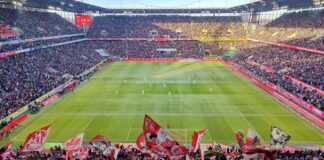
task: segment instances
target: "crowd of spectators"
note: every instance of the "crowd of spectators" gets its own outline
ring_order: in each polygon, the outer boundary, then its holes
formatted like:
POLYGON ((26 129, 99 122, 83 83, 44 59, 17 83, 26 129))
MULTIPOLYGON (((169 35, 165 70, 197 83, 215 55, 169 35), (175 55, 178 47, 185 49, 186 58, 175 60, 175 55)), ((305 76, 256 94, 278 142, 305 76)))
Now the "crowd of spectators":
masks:
POLYGON ((304 85, 298 84, 293 82, 289 79, 283 77, 283 75, 287 75, 291 77, 301 81, 320 90, 324 90, 324 58, 323 56, 311 53, 288 49, 280 47, 276 47, 269 45, 252 48, 242 50, 232 58, 233 62, 242 66, 257 75, 277 85, 309 103, 318 108, 324 111, 324 95, 315 90, 309 88, 304 85), (274 70, 276 72, 270 72, 258 66, 247 62, 252 61, 258 64, 265 66, 274 70))
POLYGON ((287 13, 283 14, 283 15, 267 24, 266 26, 254 31, 254 32, 248 36, 255 39, 261 40, 286 43, 312 49, 324 50, 324 10, 323 10, 302 11, 287 13))
MULTIPOLYGON (((324 158, 324 153, 320 150, 298 150, 292 151, 272 150, 270 160, 295 159, 316 160, 320 160, 324 158)), ((54 159, 61 160, 66 159, 65 157, 66 153, 65 149, 58 146, 54 146, 42 152, 29 152, 22 154, 19 153, 17 148, 12 155, 13 158, 18 160, 37 159, 47 160, 54 159)), ((231 145, 228 149, 215 147, 210 145, 204 153, 204 158, 211 160, 242 159, 244 158, 244 154, 242 154, 241 150, 231 145)), ((117 160, 132 160, 130 159, 139 160, 151 160, 156 159, 149 154, 138 150, 136 146, 132 145, 116 145, 120 150, 117 156, 117 160)), ((103 151, 88 145, 82 154, 83 159, 97 159, 114 160, 115 158, 111 155, 104 154, 103 151)), ((200 151, 198 150, 196 153, 188 155, 189 159, 201 159, 200 151)), ((174 159, 179 160, 186 159, 186 156, 174 158, 174 159)), ((74 158, 78 157, 76 155, 74 158)))
POLYGON ((124 58, 177 58, 175 57, 182 58, 201 58, 206 55, 202 47, 198 41, 167 41, 163 42, 149 41, 93 41, 88 43, 90 43, 98 49, 104 49, 107 54, 124 58))
POLYGON ((97 53, 85 42, 76 43, 60 46, 54 48, 38 50, 28 53, 19 54, 1 59, 0 68, 0 113, 1 119, 12 113, 21 107, 36 99, 59 85, 81 73, 96 64, 101 60, 101 56, 97 53))
POLYGON ((71 23, 67 21, 55 13, 32 11, 21 10, 5 8, 0 8, 0 20, 5 27, 9 27, 16 33, 15 37, 9 36, 11 37, 7 37, 1 36, 1 41, 11 40, 15 38, 17 39, 19 38, 22 39, 33 38, 53 36, 71 34, 82 33, 82 30, 71 23))
POLYGON ((245 31, 241 20, 239 16, 235 17, 220 17, 216 16, 210 17, 201 17, 179 16, 102 16, 98 17, 95 17, 91 26, 88 33, 88 37, 104 37, 115 38, 113 37, 122 38, 120 37, 129 38, 140 38, 163 37, 167 36, 171 38, 190 37, 192 38, 204 36, 205 37, 219 37, 226 36, 241 37, 245 35, 245 31))

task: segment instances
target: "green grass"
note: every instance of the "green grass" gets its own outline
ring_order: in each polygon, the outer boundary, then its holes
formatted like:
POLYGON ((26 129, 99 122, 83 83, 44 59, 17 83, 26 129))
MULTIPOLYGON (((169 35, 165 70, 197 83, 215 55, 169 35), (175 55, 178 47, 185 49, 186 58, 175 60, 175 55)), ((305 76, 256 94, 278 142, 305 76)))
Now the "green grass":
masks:
POLYGON ((200 63, 179 62, 175 63, 148 63, 126 62, 116 62, 107 66, 88 81, 81 84, 78 88, 47 106, 38 114, 30 116, 14 134, 11 138, 15 145, 21 144, 29 133, 48 124, 53 124, 47 142, 62 142, 79 133, 85 132, 85 143, 97 134, 102 134, 114 141, 123 142, 134 142, 142 130, 144 114, 148 114, 164 128, 168 123, 172 127, 169 131, 180 143, 190 143, 193 131, 205 128, 209 130, 203 141, 208 143, 214 141, 226 144, 236 142, 234 131, 241 130, 246 133, 248 128, 254 128, 260 136, 263 143, 269 143, 270 126, 274 125, 282 129, 292 136, 290 144, 324 144, 324 135, 275 101, 271 97, 242 77, 233 72, 223 64, 214 62, 200 63), (142 90, 146 91, 144 96, 142 90), (126 85, 123 80, 127 80, 126 85), (118 94, 114 93, 118 89, 118 94), (194 79, 196 83, 192 84, 194 79))

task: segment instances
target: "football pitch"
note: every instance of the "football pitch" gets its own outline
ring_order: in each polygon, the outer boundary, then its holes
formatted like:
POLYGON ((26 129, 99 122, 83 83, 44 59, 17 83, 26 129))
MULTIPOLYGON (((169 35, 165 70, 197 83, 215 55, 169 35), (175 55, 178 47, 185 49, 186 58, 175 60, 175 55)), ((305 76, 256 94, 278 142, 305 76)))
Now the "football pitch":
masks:
POLYGON ((232 71, 222 63, 215 62, 115 62, 104 68, 87 81, 83 82, 73 91, 61 97, 42 109, 40 113, 30 116, 15 132, 11 138, 15 145, 22 144, 28 134, 48 124, 52 124, 47 143, 61 143, 80 133, 85 133, 84 144, 88 142, 94 135, 101 134, 114 141, 121 142, 135 142, 142 130, 144 115, 148 114, 164 128, 168 125, 170 126, 169 133, 180 143, 191 143, 191 137, 193 132, 207 127, 208 131, 202 142, 216 142, 226 144, 237 143, 233 132, 238 130, 243 131, 246 136, 248 128, 254 129, 259 135, 262 143, 269 143, 270 135, 270 126, 274 125, 282 129, 292 137, 289 144, 315 144, 324 145, 324 134, 287 109, 266 93, 241 76, 232 71))

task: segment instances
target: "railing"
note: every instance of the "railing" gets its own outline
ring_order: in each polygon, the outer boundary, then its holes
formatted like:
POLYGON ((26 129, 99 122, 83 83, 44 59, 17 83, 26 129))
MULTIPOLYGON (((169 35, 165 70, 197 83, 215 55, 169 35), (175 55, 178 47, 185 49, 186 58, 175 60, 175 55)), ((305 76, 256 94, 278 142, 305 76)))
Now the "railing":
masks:
POLYGON ((0 42, 0 46, 3 45, 10 45, 24 43, 29 42, 33 42, 47 40, 56 39, 63 38, 72 37, 79 36, 83 36, 87 35, 84 33, 80 33, 82 34, 74 34, 64 35, 54 36, 46 37, 30 38, 22 40, 21 39, 13 40, 6 41, 0 42))

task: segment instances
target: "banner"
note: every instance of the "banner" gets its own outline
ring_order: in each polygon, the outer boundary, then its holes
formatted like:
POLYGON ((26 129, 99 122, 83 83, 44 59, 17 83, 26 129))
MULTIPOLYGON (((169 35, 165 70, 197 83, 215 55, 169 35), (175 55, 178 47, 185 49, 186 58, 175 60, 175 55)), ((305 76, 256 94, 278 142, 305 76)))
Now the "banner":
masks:
POLYGON ((25 120, 28 116, 28 114, 26 113, 22 115, 8 123, 5 127, 2 128, 3 133, 7 130, 12 128, 16 126, 17 124, 18 123, 19 123, 25 120))
POLYGON ((84 133, 82 133, 78 135, 73 137, 65 142, 64 145, 64 147, 66 151, 66 158, 74 156, 79 155, 82 144, 83 139, 84 135, 84 133))
POLYGON ((0 53, 0 58, 5 58, 5 57, 17 54, 17 52, 15 51, 10 51, 6 52, 0 53))
POLYGON ((25 142, 20 150, 20 153, 24 152, 37 151, 43 151, 44 149, 44 145, 49 133, 51 126, 52 125, 48 125, 32 133, 27 137, 25 142))

